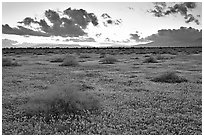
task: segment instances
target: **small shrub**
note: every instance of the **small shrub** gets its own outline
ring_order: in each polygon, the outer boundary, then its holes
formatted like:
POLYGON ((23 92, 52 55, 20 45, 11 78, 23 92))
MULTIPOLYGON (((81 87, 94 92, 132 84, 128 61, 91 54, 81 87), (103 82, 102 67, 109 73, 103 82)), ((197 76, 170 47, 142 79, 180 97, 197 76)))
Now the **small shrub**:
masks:
POLYGON ((130 57, 130 59, 139 59, 139 57, 130 57))
POLYGON ((147 57, 149 58, 145 59, 143 63, 158 63, 158 61, 153 57, 147 57))
POLYGON ((152 57, 149 55, 144 55, 144 57, 152 57))
POLYGON ((99 58, 105 58, 106 56, 106 54, 105 53, 101 53, 99 58))
POLYGON ((161 60, 168 59, 166 57, 161 55, 160 53, 159 56, 158 54, 156 58, 157 60, 161 60))
POLYGON ((83 114, 87 111, 91 112, 95 111, 99 109, 99 102, 93 95, 88 93, 85 91, 81 91, 80 89, 80 85, 77 85, 71 84, 69 85, 63 88, 63 86, 59 88, 55 87, 52 87, 48 90, 43 92, 39 92, 32 95, 27 103, 20 106, 19 109, 23 112, 28 116, 38 115, 42 114, 46 116, 49 115, 53 115, 68 114, 72 113, 73 114, 83 114))
POLYGON ((80 58, 91 58, 90 55, 86 54, 83 54, 78 57, 80 58))
POLYGON ((187 81, 187 79, 181 77, 175 74, 177 73, 173 72, 166 72, 160 76, 156 77, 157 78, 152 79, 152 81, 157 82, 174 83, 188 82, 187 81))
POLYGON ((63 62, 64 60, 64 58, 63 58, 57 57, 59 58, 55 58, 50 61, 51 62, 63 62))
POLYGON ((63 59, 63 63, 59 66, 78 66, 79 64, 77 60, 74 56, 69 55, 67 56, 66 56, 64 60, 63 59))
POLYGON ((103 63, 101 64, 115 64, 113 63, 118 62, 118 60, 112 56, 107 56, 109 57, 106 57, 99 61, 103 63))
POLYGON ((178 51, 174 50, 169 50, 168 53, 172 55, 178 55, 178 51))
POLYGON ((20 66, 20 64, 16 61, 14 60, 16 59, 6 58, 2 58, 2 66, 20 66))

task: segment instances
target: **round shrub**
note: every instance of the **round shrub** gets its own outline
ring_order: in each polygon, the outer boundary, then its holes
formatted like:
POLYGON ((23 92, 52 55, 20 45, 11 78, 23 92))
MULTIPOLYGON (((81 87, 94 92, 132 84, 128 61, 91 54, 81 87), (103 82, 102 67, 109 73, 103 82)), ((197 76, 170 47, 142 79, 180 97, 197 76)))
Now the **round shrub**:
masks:
POLYGON ((71 55, 67 55, 64 59, 62 64, 59 66, 78 66, 79 64, 76 58, 77 57, 75 57, 71 55))
POLYGON ((143 63, 158 63, 158 62, 155 58, 151 56, 152 57, 147 57, 149 58, 145 59, 143 63))
POLYGON ((106 56, 106 54, 105 53, 101 53, 99 58, 105 58, 106 56))
POLYGON ((173 83, 176 83, 187 82, 187 79, 181 77, 175 74, 177 73, 173 72, 165 72, 165 73, 153 79, 152 80, 152 81, 157 82, 173 83))
POLYGON ((108 56, 99 61, 103 63, 101 64, 115 64, 113 63, 118 62, 118 60, 112 56, 108 56))

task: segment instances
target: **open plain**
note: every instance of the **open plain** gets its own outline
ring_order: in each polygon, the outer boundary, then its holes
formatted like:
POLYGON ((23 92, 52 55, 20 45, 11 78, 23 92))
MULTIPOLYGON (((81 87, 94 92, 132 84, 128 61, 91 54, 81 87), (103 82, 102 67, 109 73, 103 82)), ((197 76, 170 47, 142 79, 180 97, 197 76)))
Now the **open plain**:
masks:
POLYGON ((3 58, 8 58, 18 63, 18 65, 10 65, 2 66, 2 128, 3 134, 87 134, 105 134, 137 135, 158 134, 163 135, 168 134, 197 134, 202 135, 202 48, 176 48, 171 51, 167 48, 163 48, 125 49, 101 49, 23 49, 3 49, 3 58), (58 94, 63 90, 73 93, 69 100, 64 104, 68 105, 70 100, 75 100, 71 103, 74 107, 68 111, 52 113, 47 108, 51 107, 49 100, 52 104, 58 94), (62 65, 63 59, 69 56, 75 57, 76 65, 62 65), (177 76, 169 81, 167 76, 159 81, 154 78, 159 78, 165 73, 170 73, 177 76), (103 59, 108 56, 117 60, 117 61, 109 63, 103 63, 103 59), (157 62, 149 62, 144 60, 151 57, 157 62), (178 77, 181 81, 174 80, 178 77), (75 109, 80 110, 80 112, 75 112, 75 109), (75 95, 74 91, 79 92, 75 95))

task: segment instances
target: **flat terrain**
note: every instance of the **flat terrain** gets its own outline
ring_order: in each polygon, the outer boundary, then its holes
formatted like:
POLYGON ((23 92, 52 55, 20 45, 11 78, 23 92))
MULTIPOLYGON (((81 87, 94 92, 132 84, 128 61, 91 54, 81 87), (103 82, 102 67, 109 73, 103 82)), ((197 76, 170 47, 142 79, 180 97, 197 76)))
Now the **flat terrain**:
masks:
MULTIPOLYGON (((87 58, 79 58, 79 54, 73 53, 79 62, 79 66, 58 66, 62 63, 54 63, 49 60, 66 55, 67 53, 59 54, 61 53, 33 54, 14 54, 4 54, 3 57, 10 57, 15 59, 22 66, 10 66, 2 67, 2 134, 104 134, 136 134, 134 135, 147 134, 197 134, 202 135, 202 53, 189 53, 179 52, 175 54, 167 54, 169 53, 159 54, 164 58, 156 60, 159 63, 142 63, 152 53, 144 54, 146 53, 138 54, 134 53, 128 54, 119 54, 111 55, 119 61, 114 64, 101 64, 100 54, 94 53, 86 53, 91 57, 87 58), (33 94, 47 90, 51 87, 58 87, 62 85, 68 85, 70 82, 79 84, 84 86, 87 92, 96 96, 100 103, 101 108, 100 113, 96 113, 76 116, 72 119, 62 117, 47 123, 41 119, 34 116, 30 118, 25 117, 21 117, 20 112, 17 107, 27 102, 28 98, 33 94), (154 82, 152 79, 166 72, 170 72, 174 71, 177 75, 187 79, 187 82, 175 83, 154 82)), ((156 58, 158 54, 151 55, 156 58)))

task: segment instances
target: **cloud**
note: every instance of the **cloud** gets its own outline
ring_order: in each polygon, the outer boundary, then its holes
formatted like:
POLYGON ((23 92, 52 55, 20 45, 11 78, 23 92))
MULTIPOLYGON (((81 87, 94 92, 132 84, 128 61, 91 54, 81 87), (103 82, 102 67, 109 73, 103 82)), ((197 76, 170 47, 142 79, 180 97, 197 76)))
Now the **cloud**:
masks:
POLYGON ((63 40, 66 41, 79 42, 96 42, 95 39, 91 38, 83 38, 79 39, 73 38, 69 38, 71 39, 67 39, 63 40))
POLYGON ((104 18, 103 24, 106 28, 108 25, 120 25, 122 23, 122 19, 112 19, 112 17, 106 13, 103 13, 101 16, 103 20, 104 18))
POLYGON ((87 13, 85 10, 81 9, 80 10, 68 8, 69 9, 64 10, 64 14, 69 16, 75 25, 76 24, 77 24, 84 29, 87 27, 88 23, 92 22, 91 23, 95 26, 98 25, 98 20, 96 16, 92 13, 87 13))
POLYGON ((131 38, 129 39, 139 40, 140 38, 141 37, 137 34, 130 34, 131 38))
POLYGON ((195 41, 197 39, 202 38, 202 31, 200 31, 196 29, 194 29, 190 27, 188 28, 184 27, 180 27, 180 29, 172 29, 174 30, 168 29, 168 30, 166 29, 158 30, 158 33, 147 37, 146 39, 145 37, 146 40, 157 41, 163 42, 168 41, 179 41, 188 42, 195 41))
POLYGON ((110 19, 111 17, 106 13, 104 13, 100 16, 105 19, 110 19))
POLYGON ((200 24, 199 20, 191 14, 187 12, 189 11, 196 8, 197 6, 195 2, 184 2, 175 4, 172 6, 167 7, 167 3, 165 2, 155 2, 154 5, 154 9, 147 10, 149 11, 147 12, 153 13, 154 16, 158 17, 162 17, 167 15, 179 13, 183 16, 186 21, 184 22, 188 23, 190 22, 194 22, 198 25, 200 24))
POLYGON ((59 23, 60 25, 62 23, 60 19, 59 15, 56 11, 52 10, 48 9, 50 10, 46 10, 45 13, 45 15, 50 22, 54 24, 54 25, 59 23))
POLYGON ((135 40, 137 42, 147 42, 147 40, 143 38, 142 39, 138 33, 140 32, 136 31, 136 33, 132 34, 130 34, 130 39, 135 40))
POLYGON ((48 24, 45 19, 40 19, 40 21, 37 21, 37 20, 30 17, 27 17, 22 21, 17 22, 25 26, 19 26, 16 28, 12 28, 8 25, 2 25, 3 31, 1 31, 5 34, 25 35, 40 36, 49 36, 76 37, 86 35, 85 30, 89 24, 90 23, 91 23, 95 26, 99 25, 98 24, 98 20, 94 13, 89 13, 86 11, 82 9, 74 9, 68 8, 62 12, 63 16, 61 18, 61 14, 59 14, 59 11, 50 10, 46 10, 44 14, 45 16, 52 25, 48 25, 48 24), (34 30, 33 31, 32 27, 33 24, 36 24, 40 27, 34 30))
POLYGON ((25 25, 30 25, 32 23, 39 23, 33 20, 35 19, 29 18, 31 17, 26 17, 23 21, 17 22, 19 23, 23 23, 25 25))
POLYGON ((133 10, 134 12, 134 8, 132 7, 128 7, 129 10, 133 10))
POLYGON ((50 27, 44 19, 42 19, 37 23, 41 26, 41 30, 46 31, 44 32, 48 32, 52 29, 50 27))
POLYGON ((30 29, 24 28, 26 27, 18 26, 16 28, 12 28, 7 24, 4 25, 2 25, 2 33, 4 34, 8 34, 23 35, 28 35, 39 36, 43 36, 47 37, 51 35, 44 33, 38 31, 34 31, 30 29))

